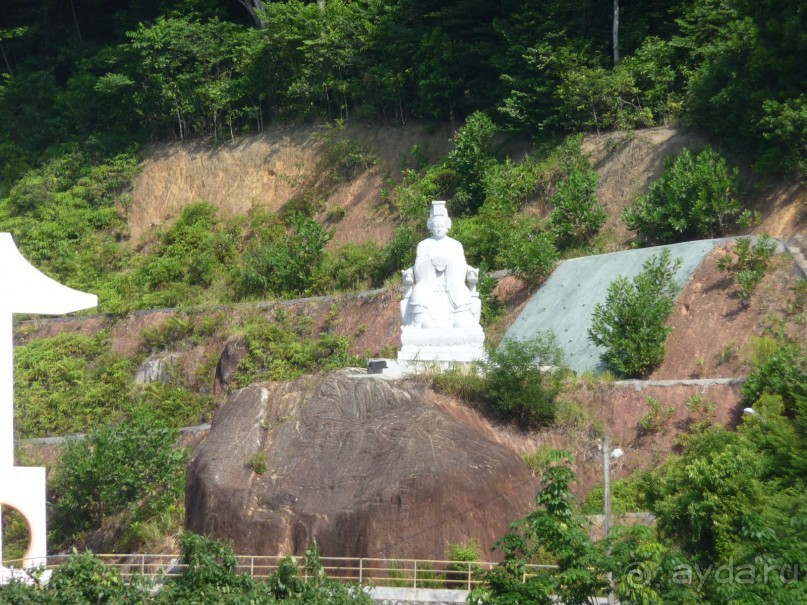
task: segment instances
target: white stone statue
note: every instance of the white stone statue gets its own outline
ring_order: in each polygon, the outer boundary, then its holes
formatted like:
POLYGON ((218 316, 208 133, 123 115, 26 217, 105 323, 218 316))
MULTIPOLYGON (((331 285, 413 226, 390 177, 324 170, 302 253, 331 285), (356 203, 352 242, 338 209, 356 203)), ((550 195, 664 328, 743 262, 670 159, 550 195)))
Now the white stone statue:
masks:
POLYGON ((402 325, 402 348, 398 355, 400 361, 451 361, 468 362, 484 357, 484 334, 480 324, 481 303, 476 288, 479 275, 477 269, 468 266, 461 243, 447 236, 451 223, 444 201, 433 201, 427 225, 432 236, 418 244, 415 265, 401 272, 405 293, 401 303, 402 325))

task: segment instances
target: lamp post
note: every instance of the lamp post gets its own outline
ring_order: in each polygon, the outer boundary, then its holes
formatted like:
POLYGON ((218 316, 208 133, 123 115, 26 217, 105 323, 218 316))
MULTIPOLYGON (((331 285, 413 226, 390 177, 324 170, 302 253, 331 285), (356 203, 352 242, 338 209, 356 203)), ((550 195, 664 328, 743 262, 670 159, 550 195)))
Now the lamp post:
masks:
MULTIPOLYGON (((618 448, 611 450, 609 436, 605 434, 602 441, 602 461, 604 488, 604 534, 607 542, 609 539, 611 520, 611 500, 610 477, 610 468, 611 462, 621 457, 624 453, 622 449, 618 448)), ((613 576, 609 570, 607 577, 609 587, 608 600, 608 605, 615 605, 615 596, 613 576)), ((610 556, 610 543, 607 546, 607 552, 610 556)))

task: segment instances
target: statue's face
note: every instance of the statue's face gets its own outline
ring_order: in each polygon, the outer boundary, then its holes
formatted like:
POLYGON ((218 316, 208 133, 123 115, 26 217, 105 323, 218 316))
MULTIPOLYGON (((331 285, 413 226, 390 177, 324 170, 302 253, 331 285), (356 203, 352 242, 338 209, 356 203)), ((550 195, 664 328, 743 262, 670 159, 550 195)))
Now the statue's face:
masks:
POLYGON ((445 236, 448 232, 449 228, 448 220, 441 216, 439 216, 432 219, 432 223, 431 232, 435 238, 440 239, 445 236))

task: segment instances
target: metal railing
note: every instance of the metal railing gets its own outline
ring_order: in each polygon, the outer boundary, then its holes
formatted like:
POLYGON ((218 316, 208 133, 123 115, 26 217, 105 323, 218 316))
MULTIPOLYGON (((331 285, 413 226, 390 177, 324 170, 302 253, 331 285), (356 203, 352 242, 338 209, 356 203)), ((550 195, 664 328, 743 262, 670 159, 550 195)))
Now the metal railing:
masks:
MULTIPOLYGON (((496 563, 484 561, 465 561, 344 557, 320 557, 325 576, 341 581, 371 586, 422 588, 449 588, 470 590, 474 585, 481 584, 480 573, 495 567, 496 563)), ((154 581, 162 581, 182 575, 188 567, 178 554, 139 554, 98 554, 94 556, 108 566, 116 569, 126 579, 138 576, 154 581)), ((258 581, 268 579, 278 568, 286 556, 246 555, 236 555, 237 572, 247 574, 258 581)), ((43 562, 31 561, 37 566, 52 569, 66 562, 72 555, 51 555, 43 562)), ((530 565, 521 581, 542 570, 551 570, 557 567, 552 565, 530 565)), ((302 563, 304 557, 294 557, 298 564, 300 575, 306 580, 306 572, 302 563)), ((7 567, 20 567, 21 561, 8 561, 7 567)))

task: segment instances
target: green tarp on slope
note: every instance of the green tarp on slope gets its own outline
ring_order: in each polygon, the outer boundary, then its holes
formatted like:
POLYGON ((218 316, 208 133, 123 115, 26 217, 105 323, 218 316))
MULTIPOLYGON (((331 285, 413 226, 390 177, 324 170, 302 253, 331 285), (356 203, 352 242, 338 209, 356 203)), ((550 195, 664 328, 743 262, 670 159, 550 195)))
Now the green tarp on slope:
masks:
POLYGON ((665 248, 669 248, 673 259, 681 257, 682 263, 675 276, 677 283, 682 287, 702 261, 712 250, 733 238, 698 241, 598 255, 564 261, 554 271, 546 282, 527 304, 523 311, 503 337, 518 340, 528 340, 544 330, 554 332, 565 355, 567 364, 576 372, 593 371, 597 372, 603 369, 599 358, 604 348, 592 344, 587 337, 587 331, 591 324, 591 316, 594 306, 605 301, 608 287, 620 274, 630 279, 640 272, 645 261, 665 248))

